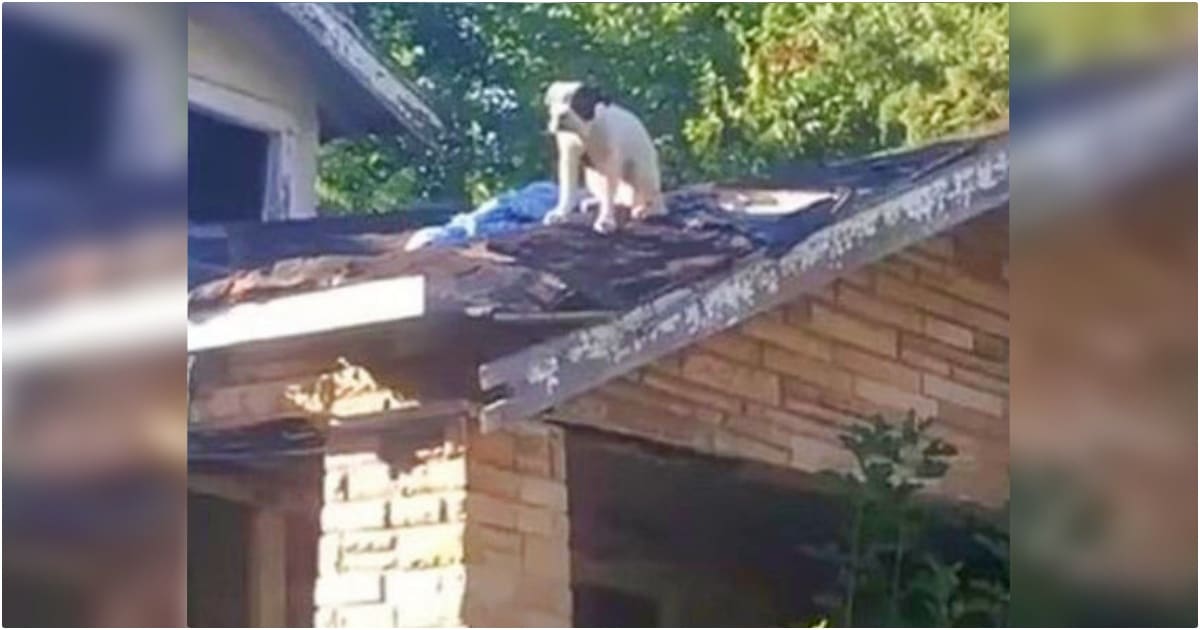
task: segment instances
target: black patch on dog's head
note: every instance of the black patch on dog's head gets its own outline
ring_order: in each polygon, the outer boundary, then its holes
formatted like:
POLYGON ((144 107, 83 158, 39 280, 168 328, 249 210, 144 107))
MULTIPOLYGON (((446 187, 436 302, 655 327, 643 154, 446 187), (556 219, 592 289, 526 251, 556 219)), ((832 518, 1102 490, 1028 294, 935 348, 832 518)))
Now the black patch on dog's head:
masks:
POLYGON ((571 97, 569 102, 569 106, 582 120, 591 121, 594 117, 597 104, 606 104, 610 103, 609 99, 594 87, 585 85, 577 89, 571 97))

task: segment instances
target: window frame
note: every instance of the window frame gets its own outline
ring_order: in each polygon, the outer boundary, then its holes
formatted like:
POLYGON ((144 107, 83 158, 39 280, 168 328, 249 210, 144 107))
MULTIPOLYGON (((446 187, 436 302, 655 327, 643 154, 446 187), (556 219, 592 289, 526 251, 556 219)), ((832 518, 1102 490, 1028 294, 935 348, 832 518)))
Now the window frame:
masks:
POLYGON ((293 170, 296 166, 298 126, 290 113, 283 108, 258 98, 216 84, 198 77, 188 76, 188 107, 209 116, 265 134, 268 138, 263 199, 259 215, 261 221, 278 221, 298 218, 292 187, 295 181, 293 170))

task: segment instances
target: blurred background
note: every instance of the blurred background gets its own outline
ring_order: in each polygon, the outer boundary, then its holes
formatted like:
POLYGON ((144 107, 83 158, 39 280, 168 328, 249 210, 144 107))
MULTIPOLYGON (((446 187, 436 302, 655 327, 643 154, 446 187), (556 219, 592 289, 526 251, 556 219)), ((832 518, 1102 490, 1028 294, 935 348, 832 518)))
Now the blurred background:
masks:
POLYGON ((1011 459, 1012 623, 1016 625, 1196 625, 1196 428, 1196 132, 1196 5, 1012 5, 1011 320, 1011 459))
MULTIPOLYGON (((570 71, 599 77, 651 110, 665 160, 680 179, 761 170, 777 160, 829 158, 921 142, 991 124, 1011 125, 1011 447, 1012 624, 1016 625, 1196 625, 1196 392, 1196 7, 1192 5, 1005 5, 867 8, 695 5, 476 6, 403 4, 344 7, 389 62, 430 97, 453 135, 431 150, 399 137, 368 136, 322 146, 315 195, 326 212, 396 212, 403 204, 425 200, 475 201, 547 168, 534 104, 544 79, 570 71), (853 33, 837 56, 808 58, 805 47, 779 55, 804 30, 853 33), (936 58, 955 70, 939 75, 883 65, 899 50, 914 69, 936 58), (561 42, 584 41, 593 55, 561 55, 561 42), (943 30, 969 46, 938 46, 943 30), (492 77, 506 89, 491 89, 479 77, 492 77), (841 91, 853 74, 861 89, 841 91)), ((5 626, 182 626, 185 622, 187 355, 187 5, 3 5, 7 136, 3 141, 4 563, 5 626)))
POLYGON ((6 89, 3 151, 4 476, 4 625, 182 625, 185 460, 186 176, 185 77, 186 6, 26 4, 3 6, 3 82, 6 89))

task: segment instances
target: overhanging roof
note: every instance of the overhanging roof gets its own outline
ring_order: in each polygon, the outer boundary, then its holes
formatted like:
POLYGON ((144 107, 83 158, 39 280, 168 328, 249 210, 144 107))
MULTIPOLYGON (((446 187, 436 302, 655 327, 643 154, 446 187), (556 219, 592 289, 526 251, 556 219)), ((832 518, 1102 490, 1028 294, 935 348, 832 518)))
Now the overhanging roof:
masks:
POLYGON ((322 119, 322 132, 326 137, 367 133, 391 133, 404 130, 426 143, 432 143, 443 127, 441 120, 410 83, 392 73, 372 52, 365 39, 348 17, 326 3, 267 3, 231 5, 262 22, 266 28, 284 41, 314 74, 322 119))

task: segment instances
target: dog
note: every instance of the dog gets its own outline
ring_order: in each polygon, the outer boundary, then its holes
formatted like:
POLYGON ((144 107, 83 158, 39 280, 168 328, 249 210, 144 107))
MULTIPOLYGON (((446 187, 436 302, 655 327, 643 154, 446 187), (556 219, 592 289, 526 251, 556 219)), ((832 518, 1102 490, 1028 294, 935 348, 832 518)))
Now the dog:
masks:
POLYGON ((593 87, 579 82, 558 81, 549 86, 544 97, 549 116, 548 131, 554 135, 558 156, 559 197, 555 208, 545 216, 547 225, 565 221, 575 209, 578 200, 581 170, 586 188, 600 202, 593 228, 601 234, 613 233, 621 226, 616 212, 618 204, 629 208, 631 219, 638 220, 666 213, 661 190, 658 156, 650 134, 637 116, 609 99, 593 87))

